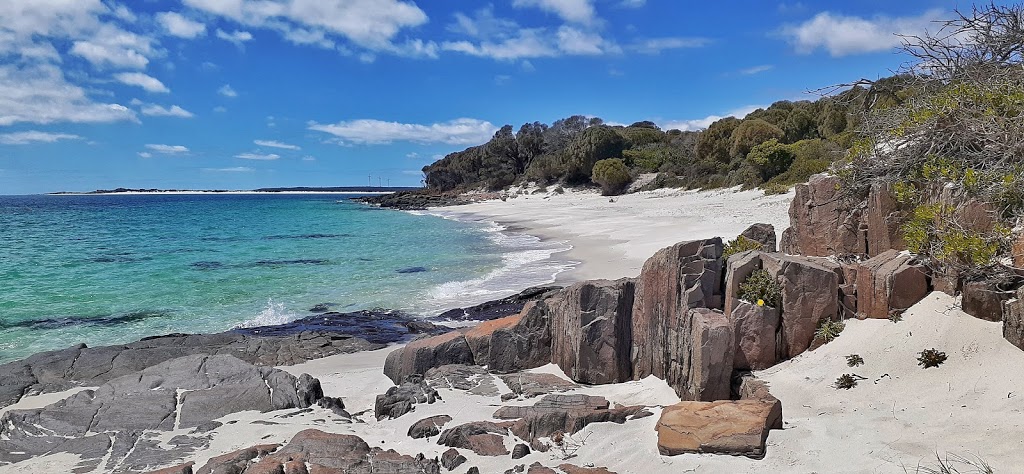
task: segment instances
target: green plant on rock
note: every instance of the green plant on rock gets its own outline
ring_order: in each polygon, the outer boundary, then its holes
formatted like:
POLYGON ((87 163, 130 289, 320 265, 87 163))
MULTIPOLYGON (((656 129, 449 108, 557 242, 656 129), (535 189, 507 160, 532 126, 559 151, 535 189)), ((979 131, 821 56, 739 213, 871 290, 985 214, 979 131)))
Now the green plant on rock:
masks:
POLYGON ((828 343, 838 337, 845 328, 845 323, 828 319, 821 322, 815 333, 815 337, 822 340, 824 343, 828 343))
POLYGON ((848 367, 855 367, 860 366, 864 364, 864 359, 860 355, 856 354, 852 354, 847 356, 846 357, 848 367))
POLYGON ((919 353, 918 360, 918 364, 924 368, 938 367, 947 360, 947 355, 944 353, 933 348, 931 349, 927 349, 919 353))
POLYGON ((752 272, 739 286, 738 297, 743 300, 761 306, 766 306, 777 308, 781 307, 781 289, 774 275, 763 269, 759 269, 752 272))
POLYGON ((848 390, 856 387, 858 382, 856 377, 852 374, 843 374, 842 376, 838 377, 834 385, 836 389, 844 389, 848 390))
POLYGON ((727 242, 723 249, 723 259, 727 259, 731 256, 743 252, 753 250, 763 250, 763 244, 741 235, 737 237, 737 238, 727 242))

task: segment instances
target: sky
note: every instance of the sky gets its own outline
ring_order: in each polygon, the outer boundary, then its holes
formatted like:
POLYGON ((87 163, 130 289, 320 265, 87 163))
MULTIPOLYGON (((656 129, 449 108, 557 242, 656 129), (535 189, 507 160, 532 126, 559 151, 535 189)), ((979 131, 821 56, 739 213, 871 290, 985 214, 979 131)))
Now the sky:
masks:
POLYGON ((0 195, 116 188, 245 189, 274 186, 421 185, 421 168, 451 152, 486 142, 501 125, 551 121, 577 114, 597 116, 614 125, 650 120, 667 129, 698 130, 724 115, 740 116, 778 100, 817 99, 807 92, 838 83, 889 76, 907 60, 897 52, 901 34, 919 34, 971 3, 889 0, 776 2, 763 0, 704 2, 679 0, 24 0, 0 0, 0 195))

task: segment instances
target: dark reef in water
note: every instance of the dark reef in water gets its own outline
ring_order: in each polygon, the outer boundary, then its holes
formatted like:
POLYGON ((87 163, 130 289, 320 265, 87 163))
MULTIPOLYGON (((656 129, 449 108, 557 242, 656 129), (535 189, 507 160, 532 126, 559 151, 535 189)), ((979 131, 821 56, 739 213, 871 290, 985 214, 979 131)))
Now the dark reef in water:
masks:
POLYGON ((405 313, 378 309, 343 313, 339 312, 329 312, 302 318, 285 324, 247 328, 237 328, 231 332, 253 336, 285 336, 305 332, 344 334, 365 339, 371 343, 384 344, 403 342, 414 336, 425 334, 430 335, 440 334, 451 330, 451 328, 436 325, 419 317, 405 313))
POLYGON ((155 310, 151 311, 137 311, 119 314, 95 316, 63 316, 40 319, 12 322, 0 321, 0 329, 21 328, 46 330, 74 326, 90 326, 111 327, 152 318, 161 318, 170 316, 172 313, 168 311, 155 310))
POLYGON ((426 272, 429 270, 425 267, 419 266, 411 267, 396 270, 396 273, 404 274, 417 273, 426 272))
POLYGON ((551 293, 562 288, 558 286, 529 287, 518 294, 504 298, 490 301, 468 308, 458 308, 449 310, 431 319, 435 321, 483 321, 496 319, 516 314, 520 312, 527 302, 541 299, 551 293))
POLYGON ((323 239, 334 238, 351 237, 351 234, 325 234, 313 233, 315 234, 293 235, 275 235, 263 237, 264 240, 274 240, 297 239, 323 239))
POLYGON ((214 270, 230 268, 275 267, 289 265, 325 265, 331 262, 327 259, 294 259, 290 260, 263 260, 249 263, 237 264, 227 264, 217 261, 201 261, 195 262, 190 265, 192 268, 200 270, 214 270))

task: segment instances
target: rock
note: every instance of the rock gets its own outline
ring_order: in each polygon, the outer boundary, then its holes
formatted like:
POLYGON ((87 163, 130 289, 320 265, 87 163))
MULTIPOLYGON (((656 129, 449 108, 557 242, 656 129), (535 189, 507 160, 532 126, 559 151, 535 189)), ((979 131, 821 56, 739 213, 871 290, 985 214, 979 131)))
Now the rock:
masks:
POLYGON ((734 309, 730 317, 732 326, 735 330, 735 348, 734 369, 739 370, 762 370, 777 364, 777 334, 780 324, 779 309, 742 302, 734 309))
POLYGON ((1011 250, 1013 265, 1019 269, 1024 269, 1024 230, 1016 234, 1012 241, 1011 250))
POLYGON ((822 174, 811 176, 807 184, 799 184, 795 186, 795 195, 789 209, 790 225, 783 233, 780 251, 792 255, 823 256, 852 253, 857 254, 866 253, 866 234, 860 230, 860 212, 842 200, 838 194, 839 186, 839 178, 822 174))
POLYGON ((468 308, 458 308, 446 311, 431 319, 438 321, 448 321, 452 320, 463 321, 469 320, 486 321, 519 314, 527 302, 543 299, 558 292, 561 288, 557 286, 541 286, 528 288, 513 296, 487 302, 468 308))
POLYGON ((415 405, 421 403, 431 404, 440 398, 439 394, 424 381, 423 376, 417 375, 411 375, 400 385, 392 387, 384 394, 376 396, 374 412, 377 420, 397 418, 413 410, 415 405))
POLYGON ((478 468, 474 466, 469 469, 466 474, 480 474, 480 472, 478 468))
POLYGON ((720 312, 703 308, 691 309, 692 331, 691 339, 692 349, 689 375, 681 388, 683 392, 682 399, 709 401, 729 398, 735 353, 734 345, 735 331, 728 316, 720 312))
POLYGON ((442 427, 453 419, 447 415, 436 415, 418 421, 411 426, 408 431, 408 436, 415 439, 422 438, 428 438, 440 434, 442 427))
POLYGON ((1000 282, 989 280, 964 282, 963 286, 961 306, 963 311, 970 315, 983 320, 998 322, 1003 320, 1003 303, 1014 296, 1013 291, 1005 291, 1000 288, 1000 282))
POLYGON ((558 365, 573 381, 586 384, 604 384, 624 382, 632 379, 631 351, 632 347, 631 322, 635 288, 633 279, 621 279, 616 281, 602 280, 580 282, 565 289, 551 312, 551 332, 552 336, 551 361, 558 365))
POLYGON ((504 456, 510 454, 504 445, 503 440, 508 431, 507 425, 484 421, 476 421, 450 428, 442 432, 438 440, 439 445, 463 449, 468 449, 481 456, 504 456))
POLYGON ((309 309, 310 312, 319 313, 324 313, 330 311, 331 308, 338 305, 335 303, 320 303, 315 305, 309 309))
POLYGON ((437 389, 463 390, 475 395, 486 396, 495 396, 500 393, 493 377, 484 367, 452 364, 430 369, 423 377, 430 387, 437 389))
POLYGON ((196 355, 174 359, 148 368, 140 372, 113 379, 94 390, 81 391, 66 399, 39 409, 9 411, 0 418, 0 464, 20 461, 46 453, 66 452, 79 455, 83 466, 108 471, 140 471, 151 465, 159 465, 178 459, 199 447, 204 447, 208 439, 185 436, 176 437, 165 447, 151 439, 173 429, 200 427, 226 415, 249 410, 265 412, 283 409, 308 407, 311 397, 299 393, 302 387, 319 386, 318 382, 304 381, 278 369, 255 366, 229 355, 196 355))
POLYGON ((902 311, 915 304, 928 294, 928 278, 923 268, 912 263, 912 257, 896 250, 889 250, 861 263, 857 276, 857 305, 859 317, 874 318, 888 318, 891 311, 902 311))
POLYGON ((207 474, 215 472, 244 472, 255 459, 266 456, 280 448, 281 444, 265 444, 242 449, 211 458, 204 467, 199 469, 197 474, 207 474))
POLYGON ((762 251, 771 253, 776 252, 777 238, 775 230, 772 224, 758 223, 750 226, 741 233, 740 235, 755 242, 762 244, 762 251))
POLYGON ((424 375, 428 369, 450 364, 470 364, 474 362, 473 355, 463 333, 459 331, 453 331, 445 334, 411 342, 405 346, 389 353, 385 361, 384 374, 397 384, 412 375, 424 375))
POLYGON ((577 384, 567 381, 556 375, 547 373, 519 372, 517 373, 501 375, 501 380, 512 390, 513 398, 520 396, 526 398, 530 398, 555 392, 562 392, 580 388, 577 384))
POLYGON ((526 456, 530 454, 530 449, 527 445, 522 443, 517 443, 514 447, 511 454, 511 459, 519 459, 526 456))
POLYGON ((892 195, 887 184, 872 184, 867 200, 867 206, 864 213, 867 240, 866 247, 866 253, 870 256, 876 256, 888 250, 905 250, 906 246, 903 240, 900 226, 905 219, 898 203, 892 195))
POLYGON ((376 309, 351 312, 330 312, 309 316, 278 325, 232 329, 232 333, 263 337, 276 336, 287 336, 304 333, 317 333, 337 335, 341 334, 364 338, 374 344, 389 344, 407 341, 415 335, 422 334, 438 335, 450 331, 449 327, 437 326, 417 316, 398 311, 376 309))
POLYGON ((598 467, 594 468, 582 467, 565 463, 559 465, 558 469, 562 470, 565 474, 616 474, 604 467, 598 467))
POLYGON ((506 329, 517 325, 522 319, 522 315, 517 314, 507 317, 483 322, 465 332, 465 337, 472 353, 475 363, 479 365, 488 365, 490 354, 490 343, 493 332, 499 329, 506 329))
POLYGON ((530 446, 533 451, 542 452, 546 452, 550 450, 550 446, 539 439, 535 439, 530 442, 530 446))
POLYGON ((1022 350, 1024 350, 1024 288, 1020 288, 1016 294, 1016 298, 1003 302, 1003 335, 1006 340, 1022 350))
POLYGON ((420 273, 430 271, 426 267, 418 266, 410 267, 395 270, 395 272, 401 274, 420 273))
POLYGON ((722 243, 720 238, 680 243, 661 250, 645 262, 636 284, 632 323, 633 348, 632 352, 633 378, 638 380, 652 374, 665 380, 682 396, 690 371, 689 361, 692 350, 691 337, 691 308, 716 308, 722 305, 721 283, 722 279, 722 243))
POLYGON ((337 415, 346 418, 351 418, 351 415, 345 410, 345 406, 341 398, 333 397, 322 397, 317 402, 318 405, 331 411, 337 415))
POLYGON ((551 362, 551 330, 550 307, 556 304, 558 296, 553 296, 543 300, 527 303, 521 313, 521 319, 515 325, 505 328, 498 328, 492 333, 489 352, 488 367, 490 371, 497 373, 508 373, 543 366, 551 362))
POLYGON ((761 269, 761 253, 757 251, 747 251, 730 256, 725 266, 726 268, 724 303, 725 313, 731 315, 735 309, 740 303, 739 296, 739 286, 756 270, 761 269))
POLYGON ((757 458, 763 457, 765 453, 765 443, 770 429, 781 428, 781 418, 775 418, 774 404, 768 401, 756 400, 724 400, 712 402, 699 402, 685 401, 665 408, 657 425, 659 452, 663 455, 672 456, 687 453, 715 453, 741 455, 757 458))
POLYGON ((456 449, 452 448, 443 453, 440 459, 441 466, 449 471, 453 470, 467 461, 467 458, 459 453, 456 449))
POLYGON ((149 471, 148 474, 193 474, 193 470, 194 462, 188 462, 180 465, 149 471))
POLYGON ((794 357, 807 350, 810 346, 819 323, 824 320, 836 318, 838 314, 838 275, 834 270, 819 264, 808 258, 789 256, 782 256, 762 254, 762 266, 771 273, 777 275, 780 285, 782 298, 780 339, 778 345, 778 354, 780 360, 794 357))
POLYGON ((558 474, 557 472, 550 468, 543 466, 539 462, 535 462, 529 466, 528 471, 527 469, 527 474, 558 474))
POLYGON ((541 437, 549 437, 557 433, 574 434, 591 423, 604 422, 623 423, 628 420, 641 417, 646 412, 642 406, 635 406, 610 409, 608 401, 602 397, 579 395, 547 395, 532 406, 503 406, 494 413, 494 419, 517 420, 511 426, 512 432, 521 439, 532 442, 541 437))

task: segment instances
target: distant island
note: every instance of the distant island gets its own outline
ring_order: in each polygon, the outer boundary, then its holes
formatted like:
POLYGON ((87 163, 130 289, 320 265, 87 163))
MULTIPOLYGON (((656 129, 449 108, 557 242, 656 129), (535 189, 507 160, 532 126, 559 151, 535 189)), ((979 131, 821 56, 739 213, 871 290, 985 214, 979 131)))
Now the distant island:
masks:
POLYGON ((250 190, 221 190, 161 189, 151 188, 147 189, 137 188, 118 188, 109 190, 103 189, 86 192, 75 192, 65 191, 48 193, 52 195, 112 194, 144 193, 148 194, 163 193, 392 193, 402 191, 411 191, 421 188, 415 187, 401 187, 343 186, 341 187, 284 187, 262 188, 250 190))

